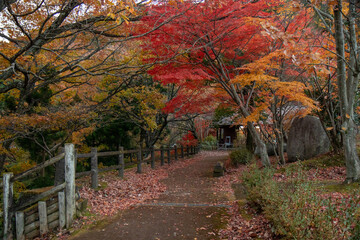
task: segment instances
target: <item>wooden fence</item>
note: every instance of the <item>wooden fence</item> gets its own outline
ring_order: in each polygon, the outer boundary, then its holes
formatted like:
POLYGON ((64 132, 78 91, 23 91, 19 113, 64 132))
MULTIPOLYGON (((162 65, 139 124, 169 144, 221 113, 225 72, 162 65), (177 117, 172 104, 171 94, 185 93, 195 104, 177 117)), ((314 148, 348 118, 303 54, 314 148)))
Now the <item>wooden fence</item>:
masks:
POLYGON ((46 233, 50 230, 58 228, 69 228, 72 224, 74 218, 76 214, 76 203, 75 178, 91 175, 91 188, 98 188, 98 173, 111 170, 118 170, 119 177, 124 177, 124 169, 129 165, 137 164, 137 173, 142 173, 142 164, 146 162, 151 165, 151 168, 155 168, 156 152, 160 152, 160 165, 162 166, 166 163, 171 164, 172 159, 177 160, 181 158, 187 157, 198 152, 198 147, 183 147, 177 148, 176 146, 172 148, 125 150, 121 147, 119 151, 103 152, 98 152, 96 148, 92 148, 90 153, 77 154, 73 144, 65 144, 65 152, 22 173, 15 176, 11 173, 7 173, 3 175, 3 183, 1 184, 3 188, 3 239, 13 239, 22 240, 26 238, 33 238, 42 234, 46 233), (29 198, 19 203, 15 204, 13 200, 13 183, 22 179, 28 177, 41 170, 58 162, 63 162, 65 167, 64 178, 64 182, 38 195, 29 198), (76 173, 76 163, 79 158, 91 158, 91 171, 83 172, 76 173), (110 156, 118 156, 118 161, 116 165, 104 168, 99 168, 98 161, 98 157, 107 157, 110 156), (125 163, 125 154, 131 155, 136 155, 136 162, 125 163), (143 158, 145 152, 150 157, 146 159, 143 158))

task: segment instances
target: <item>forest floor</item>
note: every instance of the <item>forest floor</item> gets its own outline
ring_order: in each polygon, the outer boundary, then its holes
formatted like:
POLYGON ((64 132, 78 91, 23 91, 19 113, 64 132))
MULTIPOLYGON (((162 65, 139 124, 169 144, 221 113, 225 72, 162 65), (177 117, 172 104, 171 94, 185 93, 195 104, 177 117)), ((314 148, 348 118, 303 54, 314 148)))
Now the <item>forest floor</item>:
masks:
POLYGON ((157 239, 190 239, 194 240, 211 239, 271 239, 271 231, 268 223, 262 216, 254 214, 246 206, 241 186, 233 183, 238 181, 239 175, 245 168, 231 169, 222 177, 217 178, 213 177, 213 169, 217 162, 226 162, 229 158, 227 151, 213 151, 211 152, 202 152, 191 158, 177 161, 168 166, 158 167, 154 170, 145 167, 143 174, 136 174, 134 168, 126 172, 124 180, 120 180, 113 174, 104 175, 99 184, 104 187, 94 191, 85 185, 80 191, 81 196, 89 200, 90 212, 76 220, 74 228, 69 232, 58 233, 54 238, 76 240, 85 239, 89 240, 96 239, 124 239, 128 240, 157 239))

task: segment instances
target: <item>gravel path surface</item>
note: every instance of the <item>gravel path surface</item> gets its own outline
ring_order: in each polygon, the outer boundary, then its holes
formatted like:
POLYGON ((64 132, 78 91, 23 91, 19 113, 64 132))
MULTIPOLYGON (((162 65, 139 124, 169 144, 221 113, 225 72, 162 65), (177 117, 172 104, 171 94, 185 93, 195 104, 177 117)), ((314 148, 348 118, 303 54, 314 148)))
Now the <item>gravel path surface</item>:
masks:
POLYGON ((88 240, 109 240, 118 239, 122 240, 181 239, 195 239, 199 240, 206 239, 219 239, 217 232, 218 228, 222 226, 221 217, 229 206, 227 205, 228 195, 214 190, 216 180, 212 176, 213 167, 219 161, 224 162, 228 157, 228 152, 205 152, 200 154, 197 161, 183 168, 177 169, 170 173, 168 178, 161 181, 165 184, 167 190, 156 199, 141 203, 131 209, 123 210, 121 214, 109 224, 100 228, 95 229, 71 238, 73 240, 87 239, 88 240))

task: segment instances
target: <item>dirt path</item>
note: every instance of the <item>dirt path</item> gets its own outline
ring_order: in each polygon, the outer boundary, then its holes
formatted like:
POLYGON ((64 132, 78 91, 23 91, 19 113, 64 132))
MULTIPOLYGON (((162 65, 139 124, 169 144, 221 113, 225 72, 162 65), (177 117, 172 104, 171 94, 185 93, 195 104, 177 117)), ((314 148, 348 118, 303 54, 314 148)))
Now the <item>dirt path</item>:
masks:
POLYGON ((225 151, 223 154, 212 156, 207 155, 196 162, 184 168, 175 170, 174 172, 170 173, 168 178, 163 181, 168 190, 157 199, 149 201, 134 208, 123 211, 119 217, 106 226, 101 228, 92 230, 70 239, 75 240, 83 239, 92 240, 110 240, 117 239, 122 240, 181 239, 219 239, 215 234, 217 229, 222 225, 220 216, 224 213, 227 205, 223 203, 228 200, 226 196, 213 191, 214 184, 216 180, 212 176, 213 166, 219 161, 225 161, 228 155, 225 151))

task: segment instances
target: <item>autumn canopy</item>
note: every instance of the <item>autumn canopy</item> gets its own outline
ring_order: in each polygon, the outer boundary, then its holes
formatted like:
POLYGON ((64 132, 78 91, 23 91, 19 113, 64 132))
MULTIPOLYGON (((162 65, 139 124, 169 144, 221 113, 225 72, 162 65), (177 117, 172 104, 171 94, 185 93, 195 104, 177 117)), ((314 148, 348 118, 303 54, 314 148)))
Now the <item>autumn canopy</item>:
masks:
POLYGON ((358 77, 356 27, 357 6, 340 1, 290 1, 286 0, 258 1, 211 0, 201 1, 130 1, 92 0, 86 1, 70 0, 8 1, 1 1, 0 62, 0 124, 0 169, 10 162, 15 163, 30 151, 31 145, 43 151, 43 160, 55 154, 64 142, 73 142, 83 149, 103 144, 110 148, 130 139, 150 147, 160 143, 172 144, 178 141, 200 143, 210 131, 210 116, 220 107, 230 109, 233 124, 245 126, 253 144, 258 150, 263 166, 270 166, 266 143, 276 143, 279 163, 284 164, 286 160, 283 148, 292 119, 310 114, 319 117, 335 152, 345 151, 350 181, 360 179, 360 165, 353 145, 356 125, 355 101, 358 77), (100 135, 115 126, 124 126, 123 138, 107 142, 100 135), (338 10, 347 17, 348 26, 338 10), (195 121, 204 123, 196 126, 195 121))

